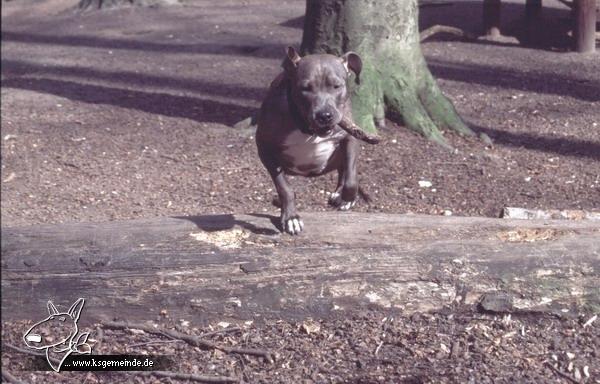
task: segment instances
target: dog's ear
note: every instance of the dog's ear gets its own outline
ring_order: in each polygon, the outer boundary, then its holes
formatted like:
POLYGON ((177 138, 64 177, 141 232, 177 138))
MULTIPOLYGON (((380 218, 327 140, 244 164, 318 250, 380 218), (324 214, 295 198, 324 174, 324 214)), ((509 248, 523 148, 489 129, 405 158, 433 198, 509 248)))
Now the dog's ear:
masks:
POLYGON ((355 74, 355 80, 356 84, 360 84, 360 75, 362 68, 362 61, 360 57, 357 53, 353 52, 348 52, 342 56, 342 61, 347 71, 352 70, 355 74))
POLYGON ((301 58, 297 51, 292 47, 291 46, 287 48, 287 54, 282 65, 285 71, 289 73, 289 72, 293 72, 297 66, 297 65, 301 58))
POLYGON ((49 314, 50 315, 58 315, 59 313, 59 312, 52 302, 50 301, 47 302, 47 306, 49 314))
POLYGON ((79 298, 70 308, 68 312, 68 313, 77 324, 78 320, 82 309, 85 303, 83 298, 79 298))

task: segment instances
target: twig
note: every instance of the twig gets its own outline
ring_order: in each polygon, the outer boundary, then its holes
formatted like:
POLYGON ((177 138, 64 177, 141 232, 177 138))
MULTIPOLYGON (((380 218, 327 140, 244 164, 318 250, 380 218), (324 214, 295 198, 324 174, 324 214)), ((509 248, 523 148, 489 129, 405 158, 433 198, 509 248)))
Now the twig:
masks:
POLYGON ((173 162, 178 162, 181 161, 177 158, 176 157, 165 154, 159 154, 159 156, 164 158, 168 160, 175 161, 173 162))
POLYGON ((384 343, 382 340, 377 346, 374 352, 374 355, 377 356, 381 347, 382 347, 384 343))
POLYGON ((341 128, 354 137, 367 143, 372 144, 376 144, 380 142, 381 138, 375 135, 370 135, 364 131, 352 121, 348 117, 343 117, 339 124, 341 128))
MULTIPOLYGON (((31 355, 33 356, 46 357, 45 353, 40 353, 34 352, 30 350, 18 347, 11 344, 5 343, 3 345, 18 352, 31 355)), ((53 357, 49 357, 52 362, 56 363, 60 363, 60 360, 57 359, 53 357)))
POLYGON ((268 362, 272 362, 273 360, 270 352, 261 349, 245 348, 241 348, 221 346, 209 341, 201 339, 200 337, 186 334, 173 330, 165 329, 145 324, 122 322, 104 322, 103 325, 108 328, 119 329, 138 329, 153 334, 161 334, 172 338, 181 340, 193 346, 205 349, 216 349, 226 353, 233 353, 256 356, 265 358, 268 362))
POLYGON ((126 348, 131 348, 155 344, 171 343, 184 342, 183 340, 175 339, 170 339, 166 340, 156 340, 145 342, 128 345, 127 344, 126 348))
POLYGON ((207 383, 239 383, 240 379, 232 377, 216 376, 207 376, 203 375, 187 374, 178 372, 160 371, 151 371, 149 372, 136 372, 136 374, 143 376, 153 376, 159 378, 166 378, 180 380, 187 380, 200 382, 207 383))
POLYGON ((439 33, 446 33, 454 35, 463 38, 467 40, 476 40, 476 37, 465 31, 459 28, 449 26, 441 25, 435 25, 420 32, 420 43, 432 36, 439 33))
POLYGON ((2 375, 3 381, 5 381, 12 384, 26 384, 25 382, 19 379, 14 376, 9 372, 5 369, 3 367, 2 371, 2 375))
POLYGON ((591 325, 598 317, 598 315, 594 315, 583 324, 583 328, 585 328, 591 325))
POLYGON ((246 367, 244 361, 244 356, 239 356, 236 358, 240 361, 242 369, 242 376, 246 382, 250 382, 250 380, 246 372, 246 367))
POLYGON ((241 328, 237 327, 230 327, 219 330, 205 333, 203 333, 200 337, 206 338, 206 337, 224 333, 230 333, 234 332, 241 331, 241 328))
POLYGON ((550 370, 552 370, 559 375, 564 378, 575 384, 579 384, 581 383, 577 380, 576 380, 569 375, 554 367, 550 362, 546 361, 546 365, 552 369, 550 370))

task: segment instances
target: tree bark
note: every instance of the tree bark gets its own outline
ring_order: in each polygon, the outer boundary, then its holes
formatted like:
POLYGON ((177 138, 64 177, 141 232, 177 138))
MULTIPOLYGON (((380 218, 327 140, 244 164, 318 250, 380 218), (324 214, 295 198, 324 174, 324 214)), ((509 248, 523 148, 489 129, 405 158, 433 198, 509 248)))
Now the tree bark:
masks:
POLYGON ((418 6, 416 0, 352 0, 307 0, 304 30, 301 49, 303 53, 330 53, 338 55, 350 51, 358 52, 363 61, 360 86, 352 86, 353 117, 356 123, 368 132, 375 132, 377 127, 383 126, 386 112, 401 119, 406 126, 439 143, 446 143, 439 128, 451 130, 468 136, 473 133, 460 118, 451 102, 443 95, 427 66, 420 48, 418 25, 418 6))
POLYGON ((575 15, 574 40, 575 50, 582 53, 593 52, 595 51, 596 12, 596 0, 574 0, 575 5, 574 10, 575 15))
POLYGON ((500 28, 501 14, 501 0, 483 0, 483 19, 484 31, 485 35, 494 38, 501 36, 500 28))
POLYGON ((150 219, 118 222, 47 225, 19 228, 2 228, 2 320, 36 320, 44 313, 48 299, 60 306, 67 306, 80 297, 87 299, 81 322, 119 318, 128 321, 143 321, 155 319, 165 313, 175 321, 180 318, 197 321, 218 318, 252 318, 260 316, 287 318, 311 316, 318 317, 374 306, 399 309, 405 312, 440 310, 445 306, 459 304, 473 306, 485 299, 485 309, 508 311, 576 312, 585 309, 596 313, 600 308, 600 222, 588 220, 529 220, 324 212, 303 214, 307 227, 301 236, 281 235, 274 226, 275 217, 264 215, 224 215, 150 219))
POLYGON ((526 39, 527 44, 537 44, 542 34, 539 33, 542 26, 541 22, 542 18, 542 0, 526 0, 525 11, 525 17, 526 39))

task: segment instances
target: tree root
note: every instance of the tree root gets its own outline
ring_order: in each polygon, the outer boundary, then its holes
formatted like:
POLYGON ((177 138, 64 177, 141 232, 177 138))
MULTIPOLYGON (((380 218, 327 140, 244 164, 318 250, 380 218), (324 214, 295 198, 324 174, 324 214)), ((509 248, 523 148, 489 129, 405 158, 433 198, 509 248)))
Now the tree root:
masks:
POLYGON ((422 42, 434 35, 440 33, 445 33, 460 37, 468 41, 473 41, 477 40, 477 37, 459 28, 449 26, 441 25, 435 25, 420 32, 420 42, 422 42))
MULTIPOLYGON (((396 65, 388 64, 375 69, 367 62, 364 66, 361 76, 362 82, 358 88, 352 89, 353 121, 347 123, 348 132, 359 139, 372 144, 377 143, 379 139, 375 134, 384 124, 386 111, 400 117, 406 127, 445 147, 450 148, 439 128, 454 131, 463 136, 473 136, 474 132, 462 121, 452 103, 445 97, 431 74, 423 62, 423 69, 412 76, 405 77, 400 74, 394 74, 397 69, 396 65)), ((388 63, 393 62, 394 58, 388 59, 388 63)))
POLYGON ((431 73, 427 72, 424 80, 424 84, 421 90, 418 94, 419 99, 433 121, 439 126, 445 129, 454 131, 464 136, 473 136, 474 132, 463 122, 452 103, 443 95, 431 73))
POLYGON ((105 322, 101 324, 106 328, 115 329, 120 329, 124 330, 129 329, 139 329, 151 334, 157 334, 181 340, 193 346, 208 350, 213 349, 228 353, 257 356, 265 358, 266 361, 273 362, 273 355, 268 351, 260 349, 248 348, 243 348, 220 346, 210 341, 204 340, 200 337, 186 334, 173 330, 151 326, 146 324, 123 322, 105 322))
POLYGON ((404 123, 408 128, 445 147, 450 148, 442 134, 417 96, 417 94, 412 87, 407 87, 405 83, 396 78, 389 82, 389 86, 385 91, 386 103, 390 111, 402 117, 404 123))

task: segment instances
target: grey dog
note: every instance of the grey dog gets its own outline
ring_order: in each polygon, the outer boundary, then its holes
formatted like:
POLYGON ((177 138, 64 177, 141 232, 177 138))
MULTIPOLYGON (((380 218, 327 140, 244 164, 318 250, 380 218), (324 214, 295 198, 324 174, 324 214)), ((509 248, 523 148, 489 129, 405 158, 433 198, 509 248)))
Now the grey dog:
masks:
POLYGON ((330 195, 329 203, 344 211, 354 206, 358 196, 357 163, 360 147, 358 141, 343 130, 338 125, 343 117, 352 118, 349 93, 345 84, 351 71, 355 72, 357 84, 362 66, 362 61, 356 53, 350 52, 340 57, 328 54, 317 54, 300 57, 294 48, 289 47, 283 65, 284 70, 272 83, 259 112, 256 139, 259 157, 269 173, 275 185, 281 207, 281 228, 289 234, 299 234, 303 229, 303 223, 295 209, 295 195, 285 175, 298 175, 308 177, 313 177, 325 174, 334 170, 338 170, 338 184, 336 190, 330 195))

